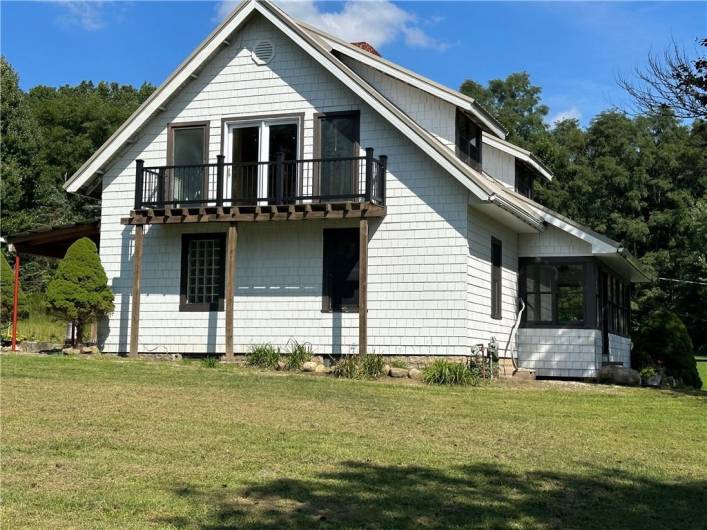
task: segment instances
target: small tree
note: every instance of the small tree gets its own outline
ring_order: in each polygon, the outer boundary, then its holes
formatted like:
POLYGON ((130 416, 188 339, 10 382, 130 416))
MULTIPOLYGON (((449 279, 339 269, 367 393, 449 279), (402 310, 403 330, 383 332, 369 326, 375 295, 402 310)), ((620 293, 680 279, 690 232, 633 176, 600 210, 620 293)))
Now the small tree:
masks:
POLYGON ((638 369, 655 364, 662 366, 667 374, 681 380, 684 384, 699 389, 703 385, 696 367, 693 345, 684 324, 676 314, 665 310, 656 310, 639 327, 634 336, 635 343, 632 355, 632 366, 638 369))
MULTIPOLYGON (((11 319, 12 314, 14 295, 14 272, 7 260, 4 254, 0 254, 2 256, 0 259, 0 298, 1 312, 0 319, 4 325, 11 319)), ((24 311, 24 294, 20 288, 19 294, 18 313, 20 316, 24 311)))
POLYGON ((54 278, 50 282, 47 289, 47 303, 52 310, 66 319, 73 322, 76 327, 76 340, 80 340, 85 324, 113 311, 113 295, 107 284, 107 277, 98 255, 96 246, 89 238, 81 238, 70 246, 65 256, 60 262, 54 278))

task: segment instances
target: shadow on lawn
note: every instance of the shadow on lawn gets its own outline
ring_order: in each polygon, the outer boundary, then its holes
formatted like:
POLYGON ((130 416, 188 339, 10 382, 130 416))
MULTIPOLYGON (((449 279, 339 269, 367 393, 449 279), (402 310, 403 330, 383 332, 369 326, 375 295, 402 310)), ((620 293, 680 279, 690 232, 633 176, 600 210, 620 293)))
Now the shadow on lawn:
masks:
POLYGON ((200 506, 207 505, 211 512, 203 521, 176 518, 158 521, 180 527, 209 529, 224 528, 256 529, 331 527, 371 527, 395 529, 473 527, 508 528, 703 528, 706 522, 707 481, 665 483, 632 476, 617 470, 593 470, 584 475, 543 472, 518 474, 496 465, 478 465, 462 467, 449 474, 422 467, 379 466, 361 462, 344 462, 339 471, 324 473, 311 480, 280 479, 244 489, 230 490, 226 486, 212 491, 198 490, 187 486, 175 489, 174 493, 200 506))

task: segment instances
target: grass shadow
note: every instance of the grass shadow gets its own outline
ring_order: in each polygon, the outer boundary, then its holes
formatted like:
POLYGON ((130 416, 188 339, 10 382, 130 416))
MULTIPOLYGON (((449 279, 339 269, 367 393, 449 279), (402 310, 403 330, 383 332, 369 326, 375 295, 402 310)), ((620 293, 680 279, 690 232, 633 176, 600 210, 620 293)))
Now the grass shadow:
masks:
POLYGON ((707 481, 663 482, 610 469, 590 468, 583 474, 544 472, 517 473, 507 468, 491 464, 461 466, 448 472, 421 466, 384 466, 363 462, 343 462, 336 471, 322 473, 311 479, 281 478, 237 490, 224 487, 213 490, 203 490, 189 486, 176 487, 171 493, 196 505, 208 507, 208 517, 199 521, 179 517, 163 519, 157 522, 183 528, 220 529, 260 529, 325 527, 414 529, 482 528, 704 528, 707 521, 707 481))

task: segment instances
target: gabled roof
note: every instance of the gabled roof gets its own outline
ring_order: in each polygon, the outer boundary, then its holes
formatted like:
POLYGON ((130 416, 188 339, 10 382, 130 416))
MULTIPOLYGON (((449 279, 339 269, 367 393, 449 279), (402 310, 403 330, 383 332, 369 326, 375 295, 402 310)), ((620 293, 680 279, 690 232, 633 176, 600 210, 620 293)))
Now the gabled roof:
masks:
POLYGON ((331 49, 324 44, 321 38, 314 37, 280 9, 267 0, 246 0, 237 7, 133 114, 79 169, 63 186, 70 192, 77 192, 103 172, 104 168, 156 113, 161 111, 172 96, 176 94, 223 45, 228 43, 229 38, 253 13, 259 13, 272 23, 328 71, 356 93, 360 98, 405 135, 422 150, 481 200, 488 200, 490 192, 481 173, 469 167, 460 160, 443 144, 382 95, 331 53, 331 49))
POLYGON ((506 140, 491 136, 487 134, 483 134, 483 143, 513 156, 517 159, 522 161, 528 164, 542 176, 549 181, 553 179, 553 174, 536 155, 531 152, 524 149, 511 143, 506 140))
POLYGON ((334 51, 358 61, 381 72, 439 98, 468 112, 489 132, 502 139, 506 137, 507 131, 495 118, 472 98, 385 59, 379 55, 368 52, 354 44, 346 42, 319 29, 301 21, 297 21, 298 25, 314 36, 318 37, 334 51))

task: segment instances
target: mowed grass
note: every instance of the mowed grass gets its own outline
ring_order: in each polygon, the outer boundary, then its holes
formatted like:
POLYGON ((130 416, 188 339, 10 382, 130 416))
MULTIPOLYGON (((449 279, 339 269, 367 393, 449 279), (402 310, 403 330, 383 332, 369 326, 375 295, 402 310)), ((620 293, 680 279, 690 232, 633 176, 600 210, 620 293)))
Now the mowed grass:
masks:
POLYGON ((2 528, 10 528, 456 528, 705 528, 707 521, 707 394, 554 383, 497 383, 486 387, 453 389, 405 383, 354 381, 224 366, 209 368, 201 363, 155 363, 127 360, 2 355, 2 528))
POLYGON ((698 372, 702 381, 702 389, 707 391, 707 358, 703 357, 699 357, 695 356, 696 364, 698 372))

